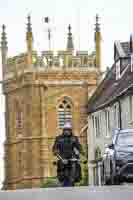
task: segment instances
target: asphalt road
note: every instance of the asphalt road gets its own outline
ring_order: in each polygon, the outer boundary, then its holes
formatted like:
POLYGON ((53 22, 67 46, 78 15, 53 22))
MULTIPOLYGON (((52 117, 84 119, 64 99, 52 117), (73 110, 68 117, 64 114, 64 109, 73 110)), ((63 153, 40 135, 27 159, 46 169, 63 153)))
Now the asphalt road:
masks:
POLYGON ((133 200, 133 186, 116 186, 112 187, 112 186, 105 187, 101 186, 103 187, 85 187, 65 188, 59 188, 39 189, 29 189, 13 191, 1 191, 0 194, 0 200, 106 200, 104 199, 111 200, 133 200))

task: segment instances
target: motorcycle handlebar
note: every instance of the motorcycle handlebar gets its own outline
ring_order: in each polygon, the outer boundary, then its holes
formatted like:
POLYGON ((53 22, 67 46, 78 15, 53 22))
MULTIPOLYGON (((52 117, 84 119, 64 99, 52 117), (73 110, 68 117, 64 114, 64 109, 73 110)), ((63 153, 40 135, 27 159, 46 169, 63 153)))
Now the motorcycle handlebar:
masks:
MULTIPOLYGON (((65 160, 67 160, 75 162, 76 161, 81 162, 81 160, 76 158, 72 158, 68 159, 65 160)), ((61 159, 63 163, 65 159, 63 159, 58 153, 57 156, 60 161, 61 159)), ((81 163, 86 164, 87 164, 88 161, 86 160, 81 163)), ((53 162, 54 166, 56 162, 53 162)))
MULTIPOLYGON (((81 160, 79 159, 66 159, 69 161, 73 161, 73 162, 77 161, 84 164, 87 164, 88 161, 86 160, 81 162, 81 160)), ((53 165, 57 165, 57 161, 55 161, 54 160, 53 165)), ((60 160, 65 161, 63 159, 60 160)))

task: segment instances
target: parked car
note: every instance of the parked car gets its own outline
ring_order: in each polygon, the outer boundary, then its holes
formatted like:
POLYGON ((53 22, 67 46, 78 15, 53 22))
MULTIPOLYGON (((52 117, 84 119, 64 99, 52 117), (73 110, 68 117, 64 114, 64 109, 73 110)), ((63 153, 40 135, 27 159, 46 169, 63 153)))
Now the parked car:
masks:
POLYGON ((116 131, 112 139, 112 143, 108 145, 106 145, 105 152, 102 159, 102 181, 104 185, 111 184, 111 185, 116 184, 120 184, 120 183, 129 181, 133 182, 133 129, 123 129, 125 130, 120 130, 116 131))

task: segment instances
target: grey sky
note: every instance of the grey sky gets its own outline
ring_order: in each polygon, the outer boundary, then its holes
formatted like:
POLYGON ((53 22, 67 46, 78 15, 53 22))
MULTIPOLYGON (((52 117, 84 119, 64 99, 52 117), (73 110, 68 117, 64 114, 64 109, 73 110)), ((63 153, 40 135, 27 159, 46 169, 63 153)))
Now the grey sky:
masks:
MULTIPOLYGON (((114 40, 120 40, 125 41, 129 39, 129 35, 133 32, 133 1, 131 0, 124 1, 118 0, 75 0, 39 0, 35 1, 31 0, 0 0, 0 25, 5 24, 7 25, 8 42, 9 52, 9 57, 14 55, 25 51, 25 47, 26 17, 29 12, 32 18, 35 48, 39 51, 43 50, 48 48, 46 29, 45 25, 42 22, 43 17, 48 16, 51 18, 52 37, 52 44, 55 49, 65 49, 66 43, 66 37, 67 29, 69 22, 72 26, 72 30, 74 39, 75 47, 77 50, 79 47, 79 29, 80 31, 80 50, 93 50, 94 44, 94 22, 96 13, 99 13, 100 17, 102 37, 102 57, 103 69, 112 64, 113 60, 113 48, 114 40)), ((2 161, 3 151, 2 144, 4 140, 4 120, 3 116, 4 110, 4 99, 1 93, 1 88, 0 91, 0 161, 0 183, 3 179, 3 165, 2 161)), ((1 67, 0 70, 0 80, 2 79, 1 72, 1 67)))

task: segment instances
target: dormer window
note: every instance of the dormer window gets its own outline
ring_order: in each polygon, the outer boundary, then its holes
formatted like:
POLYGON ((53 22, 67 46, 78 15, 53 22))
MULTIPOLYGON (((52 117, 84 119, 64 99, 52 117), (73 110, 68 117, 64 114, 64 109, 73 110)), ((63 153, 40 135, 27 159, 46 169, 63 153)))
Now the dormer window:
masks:
POLYGON ((120 78, 120 61, 119 59, 116 63, 116 80, 119 80, 120 78))

